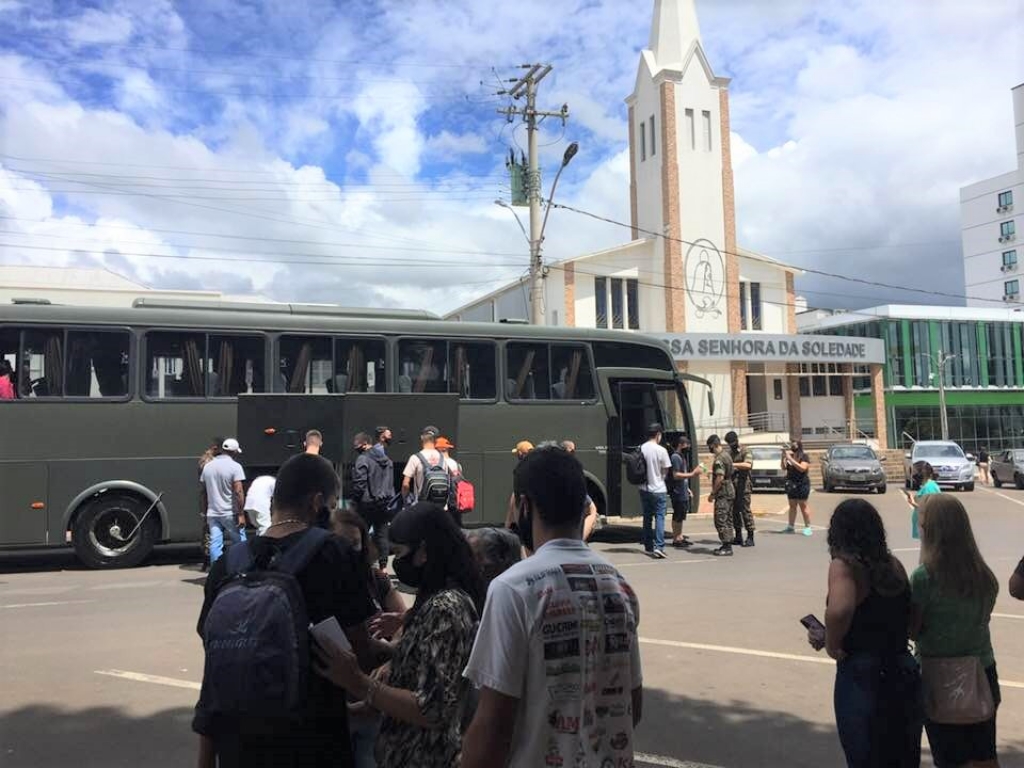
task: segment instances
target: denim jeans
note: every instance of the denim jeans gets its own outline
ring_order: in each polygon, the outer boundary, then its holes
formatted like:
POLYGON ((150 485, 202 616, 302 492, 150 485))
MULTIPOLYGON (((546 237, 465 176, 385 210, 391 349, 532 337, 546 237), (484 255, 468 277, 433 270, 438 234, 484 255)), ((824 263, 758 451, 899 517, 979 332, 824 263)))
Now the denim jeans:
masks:
POLYGON ((917 663, 909 653, 885 657, 867 653, 854 653, 837 664, 834 694, 834 705, 838 733, 849 768, 918 768, 920 764, 920 749, 923 721, 923 708, 920 673, 917 663))
POLYGON ((381 716, 354 715, 350 714, 348 720, 352 746, 354 768, 376 768, 375 746, 381 723, 381 716))
POLYGON ((663 551, 665 543, 664 534, 665 517, 668 500, 667 493, 656 493, 645 491, 640 491, 643 520, 642 542, 646 552, 663 551))
POLYGON ((246 541, 245 530, 240 530, 235 516, 208 516, 207 521, 210 533, 210 560, 211 564, 220 558, 223 554, 226 536, 229 543, 234 544, 246 541))

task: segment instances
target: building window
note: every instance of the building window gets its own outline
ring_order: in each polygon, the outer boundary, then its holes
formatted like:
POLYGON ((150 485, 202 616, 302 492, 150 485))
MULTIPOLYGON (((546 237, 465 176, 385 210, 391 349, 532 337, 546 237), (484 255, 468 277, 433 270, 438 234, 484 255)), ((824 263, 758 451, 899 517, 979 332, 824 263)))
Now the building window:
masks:
POLYGON ((712 152, 712 138, 711 115, 710 111, 702 111, 704 146, 705 151, 712 152))
POLYGON ((1013 220, 1000 223, 1000 240, 1007 240, 1015 238, 1015 221, 1013 220))
POLYGON ((628 326, 629 330, 640 330, 639 309, 639 284, 637 279, 626 279, 628 326))
POLYGON ((1018 296, 1020 292, 1019 287, 1019 279, 1014 279, 1004 282, 1004 294, 1008 297, 1012 296, 1014 297, 1018 296))
POLYGON ((779 401, 783 400, 783 383, 782 379, 777 378, 773 380, 773 394, 774 400, 779 401))
POLYGON ((612 327, 616 329, 624 329, 623 294, 623 281, 617 277, 610 280, 611 294, 611 303, 612 327))
POLYGON ((690 148, 695 151, 696 145, 696 137, 695 114, 693 109, 686 109, 685 112, 686 132, 690 139, 690 148))
POLYGON ((1002 252, 1002 264, 1004 268, 1017 267, 1017 252, 1013 250, 1002 252))
POLYGON ((655 119, 653 115, 649 118, 650 138, 650 153, 651 157, 654 157, 656 153, 655 124, 655 119))
POLYGON ((838 364, 814 364, 801 364, 801 376, 799 386, 801 397, 836 397, 843 396, 843 378, 838 364))
POLYGON ((761 288, 760 283, 752 282, 750 285, 750 295, 751 311, 750 313, 752 330, 762 330, 762 311, 761 288))
POLYGON ((748 300, 748 284, 744 281, 740 281, 739 286, 739 298, 741 321, 741 330, 748 330, 749 321, 748 300))
POLYGON ((1013 191, 1005 191, 998 194, 998 206, 1003 209, 1010 208, 1013 204, 1013 191))
POLYGON ((641 122, 639 127, 640 149, 640 158, 641 162, 646 160, 646 128, 644 122, 641 122))
POLYGON ((596 327, 601 328, 608 328, 608 308, 607 285, 607 278, 603 277, 595 277, 594 281, 595 285, 595 301, 596 327))

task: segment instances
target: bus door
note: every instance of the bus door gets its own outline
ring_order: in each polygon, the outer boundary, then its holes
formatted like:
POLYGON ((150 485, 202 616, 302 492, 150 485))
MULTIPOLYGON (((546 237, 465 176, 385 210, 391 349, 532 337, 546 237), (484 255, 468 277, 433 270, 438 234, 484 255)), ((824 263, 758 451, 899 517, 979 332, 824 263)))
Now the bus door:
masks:
POLYGON ((609 514, 632 516, 640 513, 639 495, 636 488, 627 480, 622 455, 637 449, 647 438, 648 424, 661 421, 662 416, 655 382, 620 381, 611 383, 615 400, 617 415, 609 420, 607 467, 609 514))
POLYGON ((4 489, 0 502, 0 541, 4 544, 47 544, 47 503, 48 465, 44 462, 20 463, 6 463, 0 463, 0 488, 4 489))

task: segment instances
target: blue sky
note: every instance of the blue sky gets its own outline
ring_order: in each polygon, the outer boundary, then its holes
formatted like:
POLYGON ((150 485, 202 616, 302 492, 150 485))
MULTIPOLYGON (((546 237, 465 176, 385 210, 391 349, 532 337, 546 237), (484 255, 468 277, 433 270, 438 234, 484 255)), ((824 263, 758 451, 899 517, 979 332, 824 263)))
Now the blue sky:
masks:
MULTIPOLYGON (((546 59, 556 67, 541 92, 545 107, 568 103, 573 116, 565 130, 551 120, 542 139, 547 167, 553 168, 569 140, 580 141, 581 151, 563 178, 559 197, 569 204, 622 221, 629 220, 624 97, 631 91, 640 49, 646 46, 653 0, 526 0, 517 3, 325 1, 55 2, 0 0, 0 262, 102 264, 153 286, 255 292, 277 299, 450 308, 525 271, 525 243, 509 213, 492 202, 508 195, 502 158, 524 133, 498 116, 497 80, 515 75, 517 63, 546 59)), ((1014 161, 1010 88, 1024 79, 1020 9, 1016 0, 920 2, 916 0, 697 0, 704 44, 716 73, 730 76, 740 243, 788 262, 852 275, 883 268, 891 283, 960 293, 958 186, 1011 169, 1014 161)), ((560 211, 551 220, 546 246, 552 260, 624 242, 629 231, 560 211)), ((861 306, 888 301, 927 301, 918 293, 857 288, 837 280, 807 276, 797 283, 813 305, 861 306)))

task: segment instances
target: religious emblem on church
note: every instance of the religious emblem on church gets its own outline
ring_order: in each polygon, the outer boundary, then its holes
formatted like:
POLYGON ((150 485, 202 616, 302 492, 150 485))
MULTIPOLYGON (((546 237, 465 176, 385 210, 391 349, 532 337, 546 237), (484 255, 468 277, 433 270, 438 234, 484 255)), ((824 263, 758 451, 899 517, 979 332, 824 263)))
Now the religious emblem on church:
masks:
POLYGON ((726 280, 724 259, 715 245, 706 239, 700 239, 692 244, 684 259, 684 266, 688 299, 694 307, 697 318, 708 316, 719 318, 723 313, 721 306, 725 291, 726 280))

